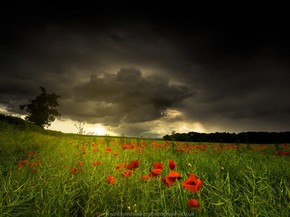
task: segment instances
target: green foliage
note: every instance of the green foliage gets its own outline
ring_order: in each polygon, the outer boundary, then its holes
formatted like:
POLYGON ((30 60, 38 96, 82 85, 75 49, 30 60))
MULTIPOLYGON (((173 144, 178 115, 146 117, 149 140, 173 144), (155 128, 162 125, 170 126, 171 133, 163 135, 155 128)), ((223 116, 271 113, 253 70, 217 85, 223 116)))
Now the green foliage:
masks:
POLYGON ((54 93, 47 93, 45 88, 41 87, 40 86, 41 94, 39 95, 34 99, 30 99, 28 104, 24 104, 19 106, 20 109, 23 110, 25 109, 29 114, 25 119, 43 128, 45 125, 50 126, 50 122, 52 122, 55 120, 55 116, 60 116, 60 114, 56 108, 59 106, 57 99, 60 97, 54 93))
MULTIPOLYGON (((290 158, 285 156, 281 157, 270 154, 263 155, 259 152, 242 145, 238 150, 227 150, 225 145, 207 144, 207 150, 195 149, 191 152, 177 152, 173 154, 174 148, 186 149, 194 144, 190 143, 185 144, 177 141, 172 144, 159 141, 129 139, 112 137, 108 138, 85 136, 80 140, 78 135, 67 135, 61 134, 53 136, 27 130, 17 130, 11 125, 5 124, 5 130, 0 131, 0 144, 14 151, 9 154, 10 158, 6 158, 5 168, 6 172, 1 174, 0 197, 0 216, 108 216, 113 213, 120 216, 131 215, 155 216, 159 213, 164 216, 289 216, 290 192, 290 158), (161 178, 169 174, 168 162, 171 158, 176 162, 175 170, 180 173, 181 179, 168 188, 161 182, 161 178), (182 183, 187 177, 189 173, 193 173, 204 182, 199 193, 190 192, 183 188, 182 183), (115 166, 135 159, 139 159, 140 165, 130 177, 121 177, 122 169, 117 170, 115 166), (154 162, 162 162, 164 167, 161 177, 153 178, 147 181, 141 180, 141 176, 147 175, 154 162), (190 209, 186 203, 189 198, 199 199, 200 209, 190 209), (122 150, 123 143, 121 141, 141 147, 140 152, 135 149, 122 150), (116 178, 116 184, 112 185, 108 184, 106 177, 110 175, 116 178), (27 160, 29 163, 18 170, 17 164, 19 160, 27 160), (106 147, 110 147, 114 150, 109 153, 103 152, 106 147), (34 171, 31 165, 36 162, 40 162, 34 171), (29 157, 26 152, 32 152, 37 154, 29 157), (95 161, 100 161, 101 165, 93 166, 95 161), (71 173, 71 168, 78 168, 77 172, 71 173), (21 149, 21 154, 17 153, 17 149, 21 149), (115 151, 120 156, 114 156, 115 151)), ((201 148, 200 144, 195 144, 201 148)))

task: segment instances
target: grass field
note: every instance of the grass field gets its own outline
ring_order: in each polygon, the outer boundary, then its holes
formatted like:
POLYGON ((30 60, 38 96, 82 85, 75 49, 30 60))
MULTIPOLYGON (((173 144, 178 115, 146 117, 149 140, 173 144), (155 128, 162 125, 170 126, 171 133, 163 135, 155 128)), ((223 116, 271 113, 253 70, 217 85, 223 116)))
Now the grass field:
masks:
POLYGON ((239 144, 224 144, 169 142, 158 140, 133 139, 122 137, 118 138, 75 135, 69 135, 44 131, 17 123, 0 122, 0 176, 1 180, 0 193, 0 216, 286 216, 290 216, 290 159, 288 155, 290 149, 288 144, 259 145, 239 144))

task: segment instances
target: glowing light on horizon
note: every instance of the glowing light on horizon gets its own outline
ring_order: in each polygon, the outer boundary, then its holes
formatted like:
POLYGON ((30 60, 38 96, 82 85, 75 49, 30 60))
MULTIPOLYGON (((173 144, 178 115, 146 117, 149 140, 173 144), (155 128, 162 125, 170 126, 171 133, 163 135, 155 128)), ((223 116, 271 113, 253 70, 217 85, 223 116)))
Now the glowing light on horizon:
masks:
POLYGON ((106 135, 107 134, 106 129, 101 125, 99 125, 93 129, 93 132, 97 135, 106 135))

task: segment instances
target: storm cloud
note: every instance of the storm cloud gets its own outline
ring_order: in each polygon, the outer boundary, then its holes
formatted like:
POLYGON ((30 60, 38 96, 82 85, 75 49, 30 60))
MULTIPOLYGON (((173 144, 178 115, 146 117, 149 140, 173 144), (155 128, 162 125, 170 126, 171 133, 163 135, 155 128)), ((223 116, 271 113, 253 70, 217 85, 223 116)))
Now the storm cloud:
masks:
POLYGON ((95 76, 91 76, 89 80, 73 88, 72 95, 72 105, 63 108, 64 111, 69 111, 73 117, 85 116, 85 120, 89 122, 101 122, 107 124, 111 124, 123 122, 131 123, 138 122, 144 122, 158 119, 164 115, 166 115, 166 110, 181 103, 184 99, 192 95, 189 89, 183 85, 171 85, 169 79, 155 75, 155 74, 144 77, 139 69, 132 68, 122 68, 115 74, 104 74, 100 77, 95 76), (83 107, 82 110, 78 108, 83 107), (73 107, 76 105, 75 110, 73 107))
POLYGON ((290 112, 290 103, 287 99, 290 92, 289 33, 285 29, 285 22, 281 19, 264 18, 216 17, 165 17, 154 16, 149 19, 145 16, 136 17, 122 16, 109 17, 105 16, 93 17, 57 17, 53 19, 43 16, 38 19, 31 17, 16 17, 3 24, 6 34, 1 36, 0 73, 0 105, 10 112, 19 113, 18 105, 37 95, 39 86, 43 86, 50 92, 54 92, 61 96, 60 103, 61 120, 82 120, 92 124, 102 124, 118 134, 134 135, 141 134, 148 136, 161 136, 172 131, 203 131, 207 132, 224 131, 232 132, 251 131, 282 131, 289 130, 290 112))

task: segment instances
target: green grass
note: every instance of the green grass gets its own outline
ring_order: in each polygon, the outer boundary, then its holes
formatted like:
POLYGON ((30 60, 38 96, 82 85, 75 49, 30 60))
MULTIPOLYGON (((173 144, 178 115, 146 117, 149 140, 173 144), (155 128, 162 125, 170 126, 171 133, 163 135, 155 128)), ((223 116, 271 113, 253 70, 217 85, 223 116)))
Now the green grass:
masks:
POLYGON ((0 216, 110 216, 129 216, 155 216, 159 215, 168 216, 178 215, 209 216, 290 216, 290 163, 289 156, 274 156, 277 146, 269 145, 266 150, 252 150, 262 146, 253 145, 249 146, 241 144, 237 150, 226 144, 206 144, 206 149, 202 151, 199 144, 169 143, 161 141, 143 140, 123 138, 106 138, 87 136, 78 136, 55 133, 49 133, 28 128, 17 128, 17 124, 12 124, 5 121, 0 121, 0 153, 1 161, 0 216), (161 182, 161 178, 167 175, 170 171, 168 165, 170 158, 177 163, 175 170, 181 174, 181 179, 168 188, 161 182), (196 193, 190 192, 182 186, 189 173, 193 173, 202 180, 203 184, 200 191, 196 193), (128 163, 136 159, 140 160, 140 165, 129 178, 120 176, 124 169, 116 170, 116 166, 124 162, 128 163), (164 166, 161 176, 145 181, 140 177, 148 174, 154 162, 162 162, 164 166), (200 208, 188 208, 187 203, 190 198, 198 199, 200 208), (140 149, 121 150, 124 142, 133 144, 140 149), (116 184, 108 184, 106 178, 110 175, 116 178, 116 184), (28 164, 22 163, 22 168, 18 168, 19 160, 28 160, 28 164), (105 154, 105 147, 113 147, 112 152, 105 154), (71 174, 71 168, 80 168, 77 172, 71 174), (101 165, 93 166, 94 161, 102 161, 101 165), (180 148, 185 152, 177 152, 174 148, 180 148), (116 151, 119 155, 113 156, 116 151), (77 164, 82 161, 82 166, 77 164))

